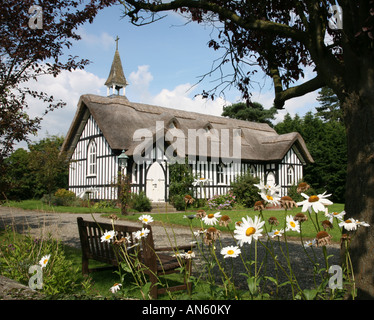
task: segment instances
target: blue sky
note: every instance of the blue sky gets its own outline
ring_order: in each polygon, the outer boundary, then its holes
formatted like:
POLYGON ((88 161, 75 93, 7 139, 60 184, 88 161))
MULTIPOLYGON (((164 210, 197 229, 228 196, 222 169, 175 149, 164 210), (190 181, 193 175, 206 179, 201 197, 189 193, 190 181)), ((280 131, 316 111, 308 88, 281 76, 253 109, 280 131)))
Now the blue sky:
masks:
MULTIPOLYGON (((88 93, 106 95, 106 88, 104 84, 109 72, 115 50, 115 37, 119 37, 119 50, 125 75, 130 84, 126 89, 126 96, 130 101, 148 103, 173 108, 218 115, 222 113, 222 106, 240 101, 240 95, 235 88, 225 91, 225 97, 214 101, 206 101, 194 96, 206 89, 212 88, 215 84, 210 82, 217 78, 218 74, 195 86, 200 76, 210 71, 213 61, 221 56, 223 52, 216 52, 207 46, 213 28, 192 23, 185 25, 186 20, 174 13, 169 14, 167 18, 147 26, 137 27, 132 25, 127 18, 121 19, 122 12, 120 5, 102 10, 93 23, 82 26, 78 31, 83 40, 75 42, 70 50, 66 50, 66 54, 76 55, 90 60, 91 64, 84 69, 69 73, 65 72, 56 78, 45 76, 41 77, 38 82, 30 84, 30 87, 37 88, 67 102, 67 106, 60 110, 56 110, 45 117, 40 131, 37 137, 31 137, 31 140, 36 141, 48 135, 66 135, 74 115, 80 95, 88 93)), ((281 120, 286 113, 302 115, 316 106, 317 91, 305 96, 287 101, 285 110, 278 113, 277 121, 281 120)), ((274 96, 270 80, 260 73, 255 80, 260 85, 253 88, 253 100, 262 103, 265 108, 271 108, 274 96)), ((40 115, 45 107, 37 101, 31 101, 29 113, 33 116, 40 115)), ((306 72, 307 78, 312 77, 311 72, 306 72)))

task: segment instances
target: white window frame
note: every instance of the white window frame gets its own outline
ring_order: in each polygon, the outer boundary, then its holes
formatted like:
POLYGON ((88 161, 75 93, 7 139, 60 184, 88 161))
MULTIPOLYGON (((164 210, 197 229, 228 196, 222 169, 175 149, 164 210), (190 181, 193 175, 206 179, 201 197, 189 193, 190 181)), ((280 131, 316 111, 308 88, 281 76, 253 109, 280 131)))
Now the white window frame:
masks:
POLYGON ((87 153, 87 176, 90 177, 96 176, 97 172, 97 146, 94 140, 93 140, 88 144, 87 153))
POLYGON ((288 166, 287 169, 287 185, 293 185, 295 181, 295 171, 293 167, 294 166, 288 166))

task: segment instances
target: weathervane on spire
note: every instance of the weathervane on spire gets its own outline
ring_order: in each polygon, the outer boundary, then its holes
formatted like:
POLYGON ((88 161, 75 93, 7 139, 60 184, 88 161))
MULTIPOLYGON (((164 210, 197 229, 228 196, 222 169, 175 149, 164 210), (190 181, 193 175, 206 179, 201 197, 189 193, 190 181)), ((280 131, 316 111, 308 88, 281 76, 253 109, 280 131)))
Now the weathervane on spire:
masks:
POLYGON ((116 41, 116 50, 118 50, 118 42, 120 39, 117 34, 115 41, 116 41))

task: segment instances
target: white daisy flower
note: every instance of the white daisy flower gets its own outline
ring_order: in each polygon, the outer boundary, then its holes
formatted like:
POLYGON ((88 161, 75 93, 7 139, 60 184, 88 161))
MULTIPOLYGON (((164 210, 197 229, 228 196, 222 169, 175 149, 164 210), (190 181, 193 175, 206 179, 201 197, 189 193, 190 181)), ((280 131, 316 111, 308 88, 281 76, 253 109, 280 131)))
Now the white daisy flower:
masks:
POLYGON ((363 221, 360 221, 356 220, 356 224, 359 226, 369 227, 370 225, 367 223, 363 221))
POLYGON ((253 239, 258 240, 259 237, 262 236, 261 232, 263 231, 262 226, 264 225, 265 221, 261 221, 259 217, 257 216, 256 215, 254 222, 251 217, 244 218, 243 216, 242 221, 243 221, 240 225, 236 225, 236 229, 234 231, 234 238, 239 241, 238 242, 239 246, 241 246, 245 243, 251 244, 252 240, 253 239))
POLYGON ((204 217, 202 219, 204 223, 208 225, 212 225, 212 226, 218 223, 218 218, 220 218, 221 217, 220 212, 219 212, 212 214, 208 214, 204 217))
POLYGON ((200 185, 199 186, 210 184, 209 183, 214 181, 212 179, 202 178, 198 178, 200 179, 195 179, 193 183, 191 184, 194 186, 200 185))
POLYGON ((275 230, 269 233, 268 234, 269 237, 273 238, 277 237, 281 237, 283 235, 284 231, 283 229, 281 230, 275 230))
POLYGON ((280 197, 276 196, 275 194, 271 195, 263 193, 264 192, 259 192, 260 195, 262 199, 274 206, 278 205, 280 202, 280 197))
POLYGON ((47 264, 51 256, 50 254, 48 255, 43 256, 39 262, 39 263, 42 268, 46 267, 47 264))
POLYGON ((142 238, 146 238, 148 235, 150 231, 150 230, 146 228, 142 228, 142 230, 140 230, 134 233, 134 235, 135 239, 140 240, 142 238))
POLYGON ((177 253, 171 256, 175 257, 179 257, 185 259, 191 259, 195 257, 195 253, 193 251, 189 250, 188 252, 181 253, 177 253))
POLYGON ((230 258, 228 257, 234 258, 238 257, 241 253, 241 251, 238 246, 229 246, 222 248, 220 252, 224 257, 225 258, 230 258))
POLYGON ((120 291, 120 286, 122 286, 122 284, 116 283, 110 288, 110 290, 112 293, 116 293, 119 289, 120 291))
POLYGON ((305 248, 312 247, 316 245, 316 239, 313 239, 313 240, 305 242, 304 245, 305 248))
POLYGON ((113 230, 109 231, 108 231, 104 233, 101 237, 101 242, 110 242, 110 241, 115 235, 115 231, 113 230))
POLYGON ((186 252, 185 251, 184 258, 187 259, 191 259, 195 257, 195 253, 191 250, 190 250, 186 252))
POLYGON ((300 226, 299 221, 295 221, 291 215, 288 215, 286 218, 286 222, 287 228, 286 226, 286 231, 296 231, 300 233, 300 226))
POLYGON ((277 184, 264 184, 261 182, 258 184, 254 184, 259 190, 260 188, 260 192, 270 195, 279 194, 281 190, 281 187, 276 185, 277 184))
POLYGON ((303 193, 300 194, 306 199, 306 200, 297 203, 298 206, 302 206, 302 212, 306 212, 308 210, 310 213, 312 209, 316 212, 321 211, 325 211, 325 206, 333 204, 334 203, 329 200, 325 198, 331 196, 331 194, 325 195, 327 193, 325 192, 322 194, 309 196, 303 193))
POLYGON ((148 224, 153 222, 154 221, 152 217, 150 215, 144 214, 145 215, 141 215, 138 219, 144 224, 148 224))
POLYGON ((328 208, 326 208, 325 211, 325 215, 328 219, 329 218, 330 223, 332 223, 334 218, 339 219, 337 220, 343 221, 343 218, 346 213, 345 211, 339 212, 341 213, 335 212, 328 212, 328 208))
POLYGON ((205 229, 200 229, 198 230, 193 232, 193 233, 195 237, 199 237, 199 236, 204 234, 208 231, 205 229))
POLYGON ((339 227, 344 227, 347 231, 351 231, 356 230, 358 225, 357 223, 358 221, 352 218, 348 219, 339 223, 339 227))

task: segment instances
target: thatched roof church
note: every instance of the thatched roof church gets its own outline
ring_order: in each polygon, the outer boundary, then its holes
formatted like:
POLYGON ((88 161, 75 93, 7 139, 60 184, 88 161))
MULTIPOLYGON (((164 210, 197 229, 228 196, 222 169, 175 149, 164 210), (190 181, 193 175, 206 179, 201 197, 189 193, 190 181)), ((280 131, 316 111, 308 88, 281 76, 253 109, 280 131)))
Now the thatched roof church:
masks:
POLYGON ((79 101, 76 113, 63 145, 63 151, 67 152, 71 161, 69 177, 69 189, 80 195, 88 190, 93 191, 90 196, 95 199, 114 199, 117 195, 113 184, 120 169, 131 177, 133 192, 144 191, 151 200, 158 202, 168 200, 169 177, 168 167, 172 163, 187 157, 194 174, 198 177, 208 179, 209 183, 204 188, 207 197, 227 192, 236 176, 248 170, 265 182, 281 185, 283 194, 287 194, 287 188, 301 180, 303 176, 303 165, 314 162, 302 137, 297 132, 279 135, 268 124, 251 122, 185 111, 140 103, 130 102, 125 95, 125 88, 128 84, 124 74, 117 45, 109 76, 105 84, 109 90, 106 97, 89 94, 82 95, 79 101), (120 164, 122 158, 126 159, 120 164))

